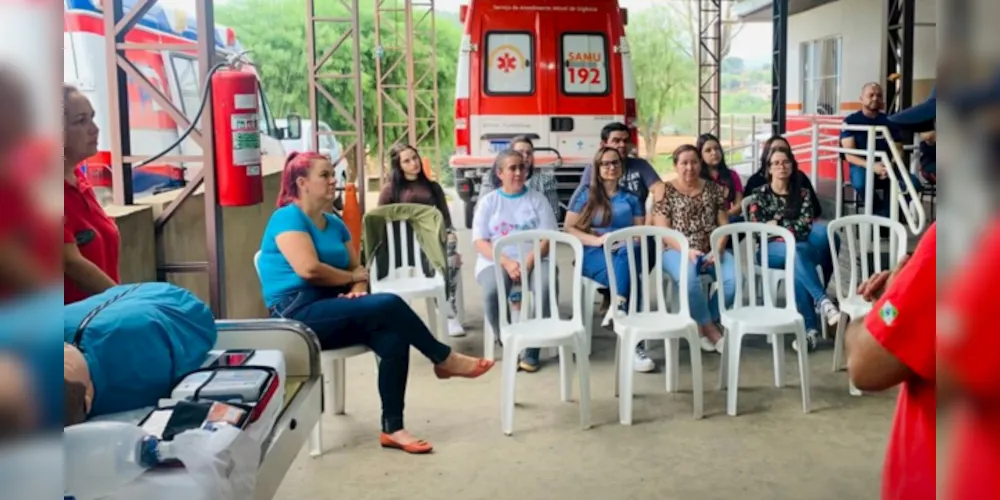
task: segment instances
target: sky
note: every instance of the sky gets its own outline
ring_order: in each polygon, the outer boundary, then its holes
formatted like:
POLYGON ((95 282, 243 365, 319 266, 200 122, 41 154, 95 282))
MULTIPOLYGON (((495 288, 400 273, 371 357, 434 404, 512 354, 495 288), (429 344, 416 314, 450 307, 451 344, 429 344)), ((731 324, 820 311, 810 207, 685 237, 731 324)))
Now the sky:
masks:
MULTIPOLYGON (((751 23, 744 26, 733 41, 729 56, 739 57, 752 63, 765 62, 770 60, 771 42, 771 26, 767 23, 751 23)), ((619 0, 620 6, 628 9, 631 15, 635 15, 652 5, 669 2, 672 0, 619 0)), ((458 12, 460 5, 468 3, 470 0, 435 0, 435 9, 442 11, 458 12)), ((194 11, 194 5, 193 0, 160 0, 160 4, 175 6, 194 11)), ((224 3, 237 2, 241 0, 215 0, 215 3, 224 3)), ((545 0, 536 0, 542 2, 545 0)))

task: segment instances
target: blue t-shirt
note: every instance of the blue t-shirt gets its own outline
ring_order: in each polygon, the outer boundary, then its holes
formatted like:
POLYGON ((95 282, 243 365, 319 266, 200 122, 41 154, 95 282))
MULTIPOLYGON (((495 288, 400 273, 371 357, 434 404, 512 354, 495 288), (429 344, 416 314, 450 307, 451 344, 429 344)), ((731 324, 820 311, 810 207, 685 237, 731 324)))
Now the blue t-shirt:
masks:
POLYGON ((281 298, 298 291, 309 288, 311 285, 295 273, 288 261, 278 248, 276 241, 277 236, 285 232, 294 231, 307 233, 312 239, 319 261, 338 269, 347 270, 351 256, 348 247, 351 236, 344 222, 338 216, 326 213, 327 227, 321 231, 296 204, 290 204, 275 211, 272 215, 265 229, 260 248, 260 255, 257 264, 264 300, 269 307, 277 303, 281 298))
MULTIPOLYGON (((890 121, 887 114, 881 112, 873 118, 869 118, 859 110, 845 117, 843 124, 848 125, 875 126, 885 126, 889 130, 894 142, 902 142, 902 134, 898 127, 894 123, 890 121)), ((867 143, 868 135, 867 131, 851 130, 842 130, 840 137, 841 139, 853 137, 855 142, 855 148, 863 150, 867 149, 867 143)), ((875 150, 891 154, 889 147, 884 135, 879 135, 876 140, 875 150)))
MULTIPOLYGON (((633 226, 635 217, 645 217, 645 208, 636 195, 630 192, 620 189, 610 198, 612 212, 610 223, 606 226, 601 226, 603 219, 603 214, 599 213, 594 214, 591 227, 594 233, 599 235, 633 226)), ((589 190, 584 190, 580 195, 572 198, 568 211, 578 214, 582 213, 589 197, 589 190)))
MULTIPOLYGON (((649 193, 652 186, 661 181, 660 176, 649 162, 642 158, 628 157, 625 162, 624 172, 619 182, 619 187, 629 191, 638 197, 640 204, 644 206, 649 193)), ((581 193, 585 193, 591 179, 593 166, 588 164, 582 175, 580 184, 574 193, 573 199, 580 197, 581 193)))

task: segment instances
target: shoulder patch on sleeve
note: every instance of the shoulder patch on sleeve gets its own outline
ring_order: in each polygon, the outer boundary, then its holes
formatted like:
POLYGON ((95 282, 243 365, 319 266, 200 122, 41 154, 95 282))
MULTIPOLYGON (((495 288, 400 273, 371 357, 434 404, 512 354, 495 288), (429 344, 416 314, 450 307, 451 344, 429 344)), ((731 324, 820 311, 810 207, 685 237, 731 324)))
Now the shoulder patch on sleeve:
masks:
POLYGON ((897 318, 899 314, 898 310, 891 302, 887 300, 883 304, 879 311, 879 316, 883 322, 887 326, 891 326, 897 318))

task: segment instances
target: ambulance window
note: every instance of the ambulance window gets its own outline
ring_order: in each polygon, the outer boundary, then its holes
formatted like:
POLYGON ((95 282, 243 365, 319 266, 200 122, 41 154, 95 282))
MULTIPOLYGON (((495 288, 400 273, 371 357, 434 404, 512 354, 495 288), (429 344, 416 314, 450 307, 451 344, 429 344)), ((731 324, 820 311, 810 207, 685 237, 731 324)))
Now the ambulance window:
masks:
POLYGON ((172 54, 172 59, 175 75, 178 85, 178 91, 180 95, 182 109, 186 117, 190 120, 196 116, 198 111, 201 99, 199 81, 200 80, 197 69, 197 60, 188 56, 179 54, 172 54))
POLYGON ((607 40, 603 33, 574 33, 562 35, 561 43, 562 63, 563 68, 561 75, 563 93, 569 95, 606 95, 609 91, 609 66, 607 58, 607 40))
POLYGON ((485 92, 489 95, 529 95, 534 93, 533 49, 533 39, 531 33, 521 32, 489 32, 486 38, 486 57, 483 64, 485 68, 485 92))

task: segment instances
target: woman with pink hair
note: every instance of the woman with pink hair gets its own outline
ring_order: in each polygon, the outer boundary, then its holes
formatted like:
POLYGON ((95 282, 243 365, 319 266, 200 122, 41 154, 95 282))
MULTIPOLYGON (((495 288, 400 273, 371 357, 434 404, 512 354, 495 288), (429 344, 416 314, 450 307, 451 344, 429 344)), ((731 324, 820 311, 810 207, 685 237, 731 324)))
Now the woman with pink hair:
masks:
POLYGON ((292 153, 286 162, 276 211, 271 216, 262 238, 258 267, 264 299, 272 316, 297 320, 310 327, 317 335, 323 349, 335 349, 360 344, 368 346, 379 357, 378 384, 382 402, 381 446, 411 453, 426 453, 432 450, 431 444, 410 434, 403 426, 403 411, 411 345, 433 363, 436 376, 442 379, 454 377, 477 378, 493 367, 493 362, 460 354, 436 339, 405 301, 392 293, 368 294, 368 275, 351 243, 351 235, 341 218, 327 211, 335 195, 336 180, 333 166, 328 157, 313 153, 292 153))

